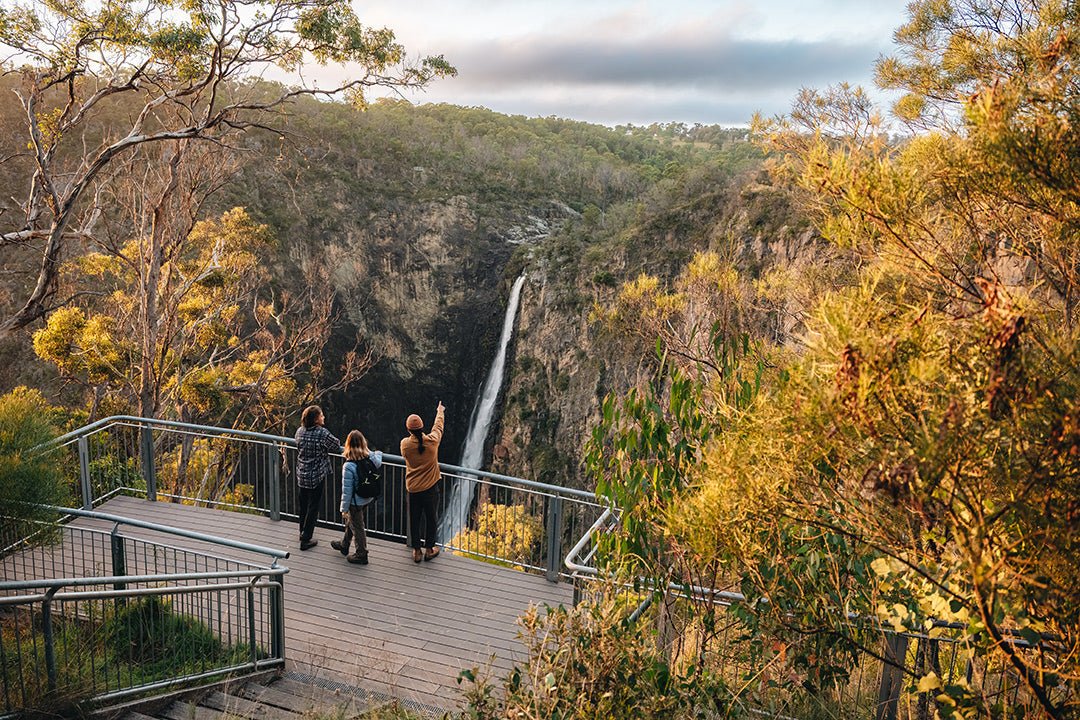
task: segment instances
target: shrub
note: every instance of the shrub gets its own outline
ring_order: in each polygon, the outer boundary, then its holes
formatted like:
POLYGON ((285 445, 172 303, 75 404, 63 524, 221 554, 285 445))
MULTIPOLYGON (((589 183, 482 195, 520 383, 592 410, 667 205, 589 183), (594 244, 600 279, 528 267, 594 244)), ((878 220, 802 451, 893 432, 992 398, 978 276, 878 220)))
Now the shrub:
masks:
POLYGON ((594 603, 583 603, 574 608, 532 608, 518 621, 522 629, 520 635, 528 654, 527 663, 516 665, 498 687, 477 668, 462 672, 458 682, 467 681, 465 716, 477 720, 512 718, 559 718, 563 720, 585 720, 634 717, 638 720, 700 717, 723 713, 729 696, 722 681, 699 666, 673 667, 659 646, 648 624, 633 622, 628 611, 615 600, 609 599, 594 603))
POLYGON ((0 397, 0 507, 4 507, 4 513, 22 519, 35 519, 45 516, 39 505, 62 505, 70 499, 70 492, 65 485, 63 474, 58 468, 61 461, 58 453, 42 450, 43 446, 57 436, 61 418, 60 411, 47 403, 41 393, 35 390, 20 387, 0 397))
POLYGON ((478 511, 475 529, 468 528, 456 535, 451 544, 466 550, 464 554, 482 557, 493 557, 507 560, 514 564, 523 565, 531 562, 535 556, 535 551, 541 541, 543 529, 541 521, 529 513, 528 509, 519 505, 487 504, 478 511))

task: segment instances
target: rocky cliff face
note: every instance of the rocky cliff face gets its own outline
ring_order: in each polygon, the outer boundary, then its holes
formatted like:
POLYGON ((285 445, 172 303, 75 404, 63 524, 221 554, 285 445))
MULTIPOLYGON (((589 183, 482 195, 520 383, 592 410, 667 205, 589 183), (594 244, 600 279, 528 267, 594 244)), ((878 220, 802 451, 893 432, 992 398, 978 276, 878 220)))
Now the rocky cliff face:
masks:
MULTIPOLYGON (((587 484, 581 468, 582 447, 599 419, 600 405, 606 393, 625 390, 639 381, 643 370, 636 355, 615 355, 600 339, 588 316, 594 304, 611 299, 618 281, 630 279, 643 270, 669 281, 695 251, 715 250, 726 254, 747 278, 757 278, 771 268, 786 267, 797 273, 821 261, 828 251, 819 237, 793 214, 785 194, 769 186, 752 182, 734 185, 692 210, 693 220, 686 222, 687 207, 674 208, 639 225, 639 233, 622 251, 602 258, 595 267, 578 262, 570 267, 551 262, 551 254, 534 253, 524 289, 501 420, 492 440, 492 471, 558 484, 583 487, 587 484)), ((779 333, 794 331, 799 308, 790 306, 779 321, 779 333)))
POLYGON ((524 208, 480 223, 474 199, 459 195, 445 202, 431 202, 371 216, 327 244, 326 252, 334 269, 331 280, 343 302, 345 316, 377 358, 374 369, 346 392, 331 397, 327 403, 343 428, 361 427, 375 446, 396 453, 406 415, 415 411, 430 421, 438 400, 447 405, 447 425, 440 458, 447 462, 458 462, 472 406, 492 357, 505 310, 510 261, 517 246, 545 237, 550 224, 557 224, 567 207, 524 208))

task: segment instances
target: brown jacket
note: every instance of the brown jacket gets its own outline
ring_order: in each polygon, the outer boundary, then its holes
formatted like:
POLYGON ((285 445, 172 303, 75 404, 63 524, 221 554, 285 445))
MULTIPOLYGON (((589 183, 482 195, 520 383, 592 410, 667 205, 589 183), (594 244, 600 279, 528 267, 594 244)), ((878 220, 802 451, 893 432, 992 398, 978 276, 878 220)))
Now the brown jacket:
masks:
POLYGON ((420 453, 418 440, 411 434, 401 440, 400 450, 406 464, 405 484, 407 492, 416 493, 427 490, 435 485, 441 477, 438 461, 438 447, 443 433, 444 415, 441 407, 437 413, 430 434, 424 434, 424 452, 420 453))

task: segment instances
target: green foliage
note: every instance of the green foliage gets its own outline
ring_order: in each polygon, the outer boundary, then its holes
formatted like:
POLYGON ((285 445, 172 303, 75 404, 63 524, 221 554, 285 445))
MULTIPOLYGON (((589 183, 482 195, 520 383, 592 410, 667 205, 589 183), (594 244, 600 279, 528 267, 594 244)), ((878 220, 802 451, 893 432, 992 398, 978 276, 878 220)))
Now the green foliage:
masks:
POLYGON ((89 437, 91 458, 88 465, 91 481, 92 497, 101 498, 120 488, 126 488, 138 491, 145 491, 146 485, 145 480, 140 471, 136 457, 123 457, 117 453, 113 435, 107 431, 95 433, 89 437))
POLYGON ((519 621, 522 629, 520 635, 528 654, 528 660, 511 671, 498 687, 476 667, 462 672, 458 682, 467 682, 465 716, 477 720, 492 720, 511 717, 557 718, 564 720, 591 720, 595 718, 633 717, 658 719, 721 716, 729 696, 723 682, 698 668, 673 669, 649 632, 628 619, 628 612, 610 603, 594 604, 584 603, 572 609, 532 607, 519 621))
POLYGON ((0 505, 5 515, 29 519, 43 517, 48 515, 34 505, 65 505, 70 498, 72 490, 68 485, 61 467, 60 452, 47 450, 44 446, 56 437, 64 418, 61 410, 50 405, 38 391, 20 387, 0 397, 0 505))
MULTIPOLYGON (((899 109, 905 119, 935 131, 898 144, 890 140, 863 92, 847 87, 801 94, 790 117, 757 126, 776 155, 776 177, 793 185, 826 237, 864 257, 855 283, 815 301, 803 355, 787 364, 785 382, 769 385, 758 403, 710 446, 696 496, 686 498, 665 525, 674 545, 691 554, 721 558, 750 599, 769 598, 746 607, 750 629, 780 637, 794 625, 802 634, 828 632, 844 640, 830 655, 842 670, 845 653, 868 642, 848 613, 900 631, 920 632, 941 619, 961 625, 960 642, 979 668, 1009 667, 1024 679, 1018 706, 1059 718, 1075 712, 1078 628, 1075 500, 1080 469, 1074 448, 1078 376, 1075 304, 1077 294, 1075 164, 1077 140, 1068 120, 1077 112, 1074 92, 1077 18, 1060 3, 912 3, 910 23, 896 34, 903 56, 878 66, 885 83, 913 91, 899 109), (1037 655, 1009 640, 1056 638, 1037 655)), ((986 687, 934 685, 936 674, 923 677, 942 717, 1009 712, 986 687)))
POLYGON ((512 567, 535 563, 536 552, 543 538, 543 526, 541 520, 530 513, 526 506, 489 503, 481 507, 477 514, 474 527, 465 528, 451 540, 451 544, 464 549, 463 554, 480 558, 499 558, 508 561, 512 567))
MULTIPOLYGON (((898 144, 888 136, 866 93, 846 86, 801 94, 790 117, 756 126, 773 157, 774 178, 792 188, 825 237, 861 259, 839 288, 808 299, 811 308, 799 355, 762 354, 781 365, 747 395, 681 387, 689 362, 661 373, 648 393, 607 402, 588 460, 599 487, 625 509, 619 527, 599 542, 607 567, 634 576, 740 590, 748 599, 731 610, 758 665, 782 668, 780 683, 805 698, 827 698, 880 645, 880 628, 940 637, 937 623, 953 622, 953 653, 970 660, 977 680, 944 682, 937 662, 916 661, 910 691, 944 717, 1073 716, 1080 682, 1080 624, 1077 504, 1080 456, 1076 423, 1080 377, 1075 306, 1078 284, 1075 114, 1076 14, 1057 2, 1002 4, 914 2, 911 23, 897 35, 910 63, 901 82, 922 89, 906 101, 902 113, 935 131, 898 144), (688 442, 674 399, 684 394, 703 423, 688 442), (1000 671, 1020 683, 1013 700, 1002 701, 1000 671)), ((682 326, 684 300, 644 275, 596 315, 619 335, 656 333, 659 356, 673 348, 696 347, 693 359, 706 357, 682 326)), ((690 608, 682 636, 715 623, 706 607, 690 608)))
POLYGON ((173 611, 169 600, 154 596, 127 603, 107 621, 103 630, 105 649, 113 659, 137 667, 139 675, 145 678, 166 678, 182 674, 197 668, 225 666, 244 662, 250 659, 250 648, 244 645, 225 646, 209 627, 194 619, 173 611))

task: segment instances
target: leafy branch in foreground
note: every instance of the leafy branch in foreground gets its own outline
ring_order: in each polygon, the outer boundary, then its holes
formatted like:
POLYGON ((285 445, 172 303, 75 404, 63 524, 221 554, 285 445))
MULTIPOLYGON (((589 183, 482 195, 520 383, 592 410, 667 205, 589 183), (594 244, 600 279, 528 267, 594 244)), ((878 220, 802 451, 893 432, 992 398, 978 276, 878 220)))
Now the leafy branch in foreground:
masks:
POLYGON ((13 157, 25 181, 20 217, 0 233, 0 246, 20 248, 37 269, 16 310, 0 320, 0 335, 6 335, 44 316, 65 300, 57 297, 57 271, 63 260, 80 252, 82 243, 92 235, 104 209, 95 196, 103 173, 133 149, 153 142, 198 140, 225 146, 238 132, 276 126, 292 101, 303 96, 345 96, 361 106, 370 88, 418 88, 456 71, 440 55, 410 62, 390 30, 365 27, 344 0, 287 0, 283 2, 212 0, 180 4, 161 0, 124 0, 102 4, 32 2, 0 8, 0 47, 6 54, 5 73, 18 75, 21 81, 15 92, 25 121, 26 154, 13 157), (259 81, 271 67, 300 78, 303 65, 310 60, 343 65, 342 79, 319 87, 301 84, 285 87, 259 81), (118 99, 136 97, 140 103, 121 125, 100 137, 89 130, 95 118, 110 113, 118 99))

